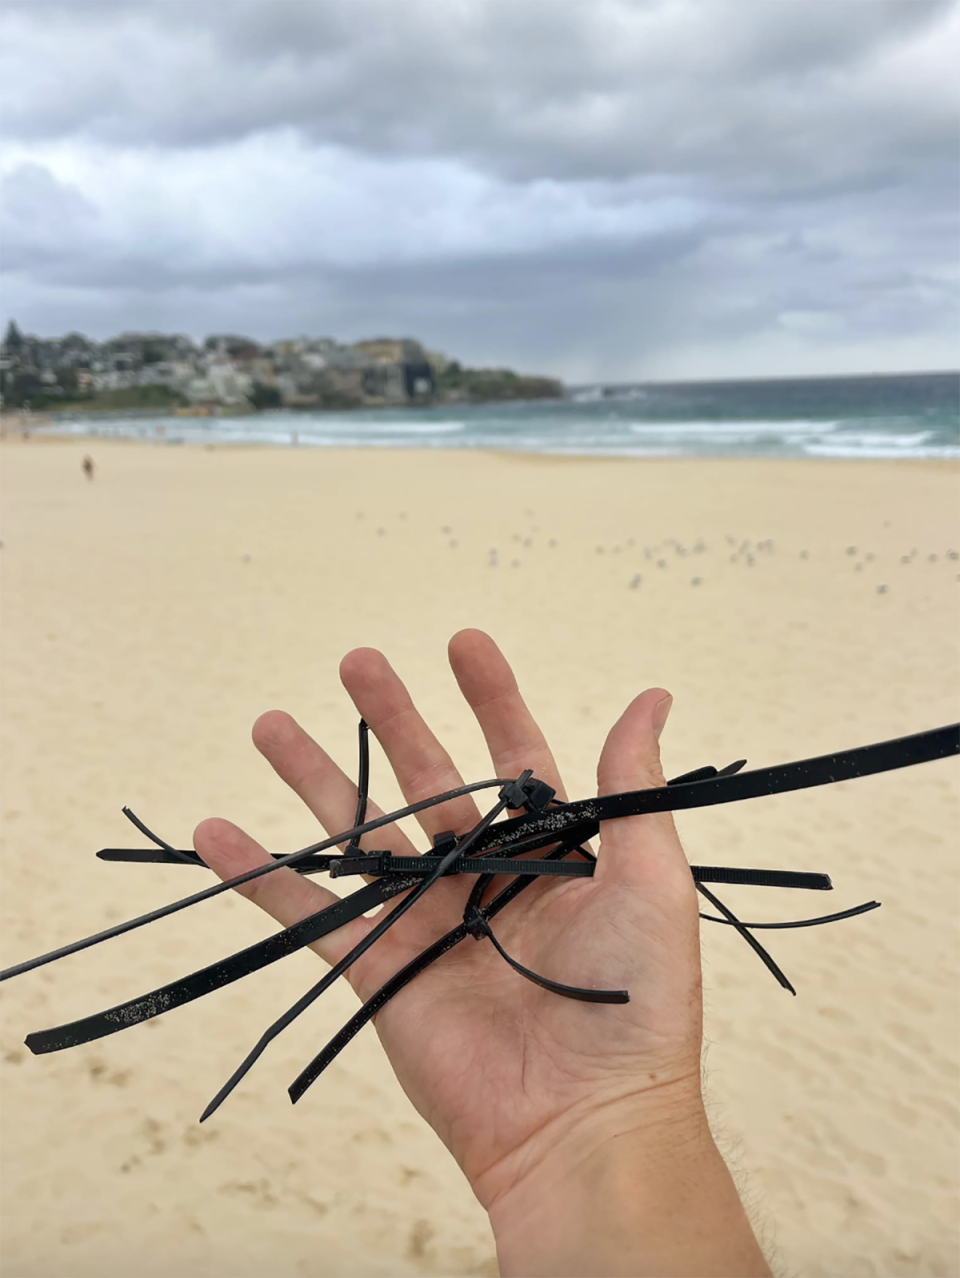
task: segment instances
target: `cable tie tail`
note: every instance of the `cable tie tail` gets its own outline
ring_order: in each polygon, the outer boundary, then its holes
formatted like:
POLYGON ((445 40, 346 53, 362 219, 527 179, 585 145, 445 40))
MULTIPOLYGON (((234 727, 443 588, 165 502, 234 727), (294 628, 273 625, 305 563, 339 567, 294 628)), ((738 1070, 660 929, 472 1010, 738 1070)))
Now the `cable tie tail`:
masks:
POLYGON ((696 886, 698 891, 708 899, 735 928, 754 951, 782 987, 796 996, 797 991, 769 953, 747 929, 745 925, 712 893, 697 881, 696 886))
POLYGON ((176 861, 189 864, 193 863, 192 858, 178 850, 151 831, 135 814, 128 806, 124 805, 121 813, 142 833, 159 847, 165 851, 176 861))
POLYGON ((519 974, 545 990, 580 1001, 610 1004, 624 1004, 630 1002, 627 990, 603 990, 575 987, 557 982, 532 971, 511 957, 502 946, 478 908, 469 909, 463 921, 468 933, 478 940, 484 938, 489 939, 503 959, 519 974))

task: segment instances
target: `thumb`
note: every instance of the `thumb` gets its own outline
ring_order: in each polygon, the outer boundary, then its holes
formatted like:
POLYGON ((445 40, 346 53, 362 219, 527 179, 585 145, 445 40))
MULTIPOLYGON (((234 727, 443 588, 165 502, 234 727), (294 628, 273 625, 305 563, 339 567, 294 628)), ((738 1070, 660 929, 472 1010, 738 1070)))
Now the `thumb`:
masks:
MULTIPOLYGON (((672 695, 663 688, 653 688, 645 691, 632 701, 608 734, 598 765, 598 794, 602 796, 633 790, 663 787, 666 783, 660 756, 660 738, 672 706, 672 695)), ((647 879, 651 872, 657 873, 667 866, 682 866, 689 872, 671 811, 629 817, 601 823, 601 857, 597 872, 620 881, 647 879)))
POLYGON ((672 705, 672 695, 663 688, 651 688, 634 699, 608 734, 598 765, 598 794, 602 796, 629 790, 664 786, 665 779, 661 764, 659 740, 672 705))

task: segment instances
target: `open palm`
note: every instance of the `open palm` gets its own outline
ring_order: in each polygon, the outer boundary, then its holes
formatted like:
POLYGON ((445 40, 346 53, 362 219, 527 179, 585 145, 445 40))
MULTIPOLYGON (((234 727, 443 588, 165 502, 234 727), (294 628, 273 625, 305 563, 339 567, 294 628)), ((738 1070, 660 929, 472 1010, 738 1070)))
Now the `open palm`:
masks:
MULTIPOLYGON (((414 980, 375 1018, 377 1031, 406 1093, 454 1155, 487 1209, 561 1144, 586 1128, 610 1135, 642 1117, 652 1100, 661 1110, 682 1098, 681 1108, 699 1097, 701 1022, 700 966, 696 891, 670 812, 604 823, 594 878, 538 880, 492 922, 503 948, 527 967, 565 985, 629 989, 626 1005, 593 1004, 560 997, 523 979, 506 964, 488 940, 467 939, 414 980)), ((343 659, 340 675, 359 712, 381 742, 408 804, 465 784, 450 758, 414 707, 408 692, 381 653, 359 648, 343 659)), ((566 798, 552 754, 518 691, 512 670, 490 637, 469 629, 453 637, 448 652, 455 676, 485 735, 497 777, 514 777, 527 767, 566 798)), ((273 710, 256 721, 254 744, 332 835, 353 825, 357 786, 288 715, 273 710)), ((363 1001, 433 941, 458 924, 474 878, 441 879, 390 931, 349 969, 349 980, 363 1001)), ((664 785, 655 722, 662 728, 667 692, 650 688, 634 700, 608 735, 598 766, 599 794, 664 785)), ((286 868, 237 888, 287 928, 336 899, 330 891, 286 868)), ((236 826, 219 819, 204 821, 195 832, 196 851, 225 880, 269 860, 263 848, 236 826)), ((418 819, 427 836, 470 830, 482 815, 471 795, 422 812, 418 819)), ((313 945, 327 963, 338 962, 377 921, 360 918, 313 945)), ((368 834, 364 845, 411 856, 417 851, 396 825, 368 834)), ((367 819, 383 815, 371 800, 367 819)))

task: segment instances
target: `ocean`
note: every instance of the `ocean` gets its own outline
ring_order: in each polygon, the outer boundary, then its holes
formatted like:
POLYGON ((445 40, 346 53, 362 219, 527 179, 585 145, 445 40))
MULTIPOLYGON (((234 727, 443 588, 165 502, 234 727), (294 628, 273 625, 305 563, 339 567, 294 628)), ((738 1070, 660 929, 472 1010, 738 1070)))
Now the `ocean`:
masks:
POLYGON ((562 455, 657 457, 687 456, 960 459, 960 374, 941 374, 818 378, 662 384, 572 386, 564 400, 477 405, 455 405, 333 413, 282 411, 238 417, 188 418, 129 415, 91 418, 60 414, 43 433, 148 439, 165 443, 215 443, 315 447, 395 447, 488 449, 562 455))

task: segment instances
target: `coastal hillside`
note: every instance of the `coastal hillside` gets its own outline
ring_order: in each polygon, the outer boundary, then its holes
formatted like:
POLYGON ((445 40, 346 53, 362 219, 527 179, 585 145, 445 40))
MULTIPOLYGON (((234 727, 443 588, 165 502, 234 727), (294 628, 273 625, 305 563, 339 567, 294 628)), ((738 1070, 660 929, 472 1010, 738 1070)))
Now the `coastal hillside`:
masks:
POLYGON ((408 338, 381 338, 344 344, 330 338, 303 337, 264 344, 233 333, 207 336, 198 347, 186 334, 127 333, 100 343, 77 333, 49 339, 26 335, 11 320, 0 348, 0 389, 3 409, 95 411, 154 410, 205 413, 246 412, 280 408, 328 410, 556 398, 563 396, 563 383, 549 377, 521 375, 507 368, 471 369, 408 338))

